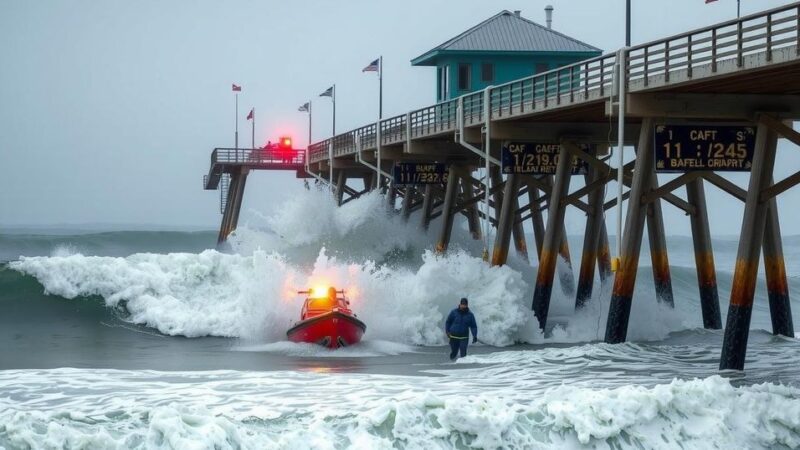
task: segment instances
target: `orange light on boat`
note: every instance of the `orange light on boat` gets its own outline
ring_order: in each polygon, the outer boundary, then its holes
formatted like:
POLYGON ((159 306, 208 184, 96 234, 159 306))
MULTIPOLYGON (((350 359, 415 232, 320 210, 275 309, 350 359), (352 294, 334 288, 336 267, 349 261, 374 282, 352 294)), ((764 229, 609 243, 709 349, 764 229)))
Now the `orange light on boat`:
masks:
POLYGON ((309 296, 312 298, 323 298, 328 297, 328 293, 329 287, 325 286, 318 286, 311 288, 309 291, 309 296))

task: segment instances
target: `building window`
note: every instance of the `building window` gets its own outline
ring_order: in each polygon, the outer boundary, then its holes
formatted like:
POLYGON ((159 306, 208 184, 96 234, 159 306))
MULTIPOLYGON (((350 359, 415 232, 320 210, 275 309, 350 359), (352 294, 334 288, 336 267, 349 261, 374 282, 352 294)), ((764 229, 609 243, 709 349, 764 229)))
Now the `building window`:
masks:
POLYGON ((483 63, 481 67, 481 82, 490 82, 494 81, 494 68, 493 64, 489 63, 483 63))
POLYGON ((470 64, 462 63, 458 65, 458 86, 459 90, 464 91, 470 90, 471 86, 471 82, 470 71, 471 67, 470 64))
POLYGON ((537 74, 545 72, 549 70, 549 65, 546 63, 537 63, 536 66, 535 73, 537 74))

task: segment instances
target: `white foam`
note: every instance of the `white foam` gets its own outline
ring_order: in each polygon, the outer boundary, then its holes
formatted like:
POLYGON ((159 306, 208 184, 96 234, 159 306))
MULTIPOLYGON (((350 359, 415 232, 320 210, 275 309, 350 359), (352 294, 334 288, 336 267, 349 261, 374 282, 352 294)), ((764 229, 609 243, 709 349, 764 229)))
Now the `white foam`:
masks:
POLYGON ((232 350, 240 351, 273 353, 296 357, 321 358, 332 358, 373 357, 393 355, 398 355, 404 353, 413 353, 417 351, 415 347, 390 341, 371 340, 361 342, 355 345, 335 350, 328 349, 315 344, 301 343, 282 341, 264 344, 249 344, 236 346, 232 350))
POLYGON ((0 396, 0 445, 12 447, 93 448, 271 448, 290 449, 321 448, 552 448, 647 448, 651 449, 766 448, 800 446, 800 389, 771 384, 737 387, 717 376, 645 387, 633 385, 610 389, 562 385, 541 390, 505 390, 478 380, 466 379, 456 370, 442 379, 368 375, 252 373, 215 372, 183 374, 147 372, 57 370, 8 374, 0 379, 0 387, 14 393, 15 401, 0 396), (71 389, 81 392, 64 401, 57 393, 71 389), (282 389, 296 390, 295 396, 275 393, 282 389), (448 389, 454 384, 461 384, 460 389, 448 389))

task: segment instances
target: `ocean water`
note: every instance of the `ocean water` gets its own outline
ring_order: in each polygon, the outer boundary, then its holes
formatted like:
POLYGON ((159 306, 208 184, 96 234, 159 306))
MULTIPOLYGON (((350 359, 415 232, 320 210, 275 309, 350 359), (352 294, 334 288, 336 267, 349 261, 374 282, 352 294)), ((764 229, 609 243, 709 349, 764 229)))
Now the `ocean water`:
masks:
MULTIPOLYGON (((575 314, 574 299, 555 287, 551 310, 551 326, 543 335, 529 310, 536 268, 514 257, 507 266, 490 268, 478 258, 483 244, 470 239, 462 223, 457 223, 451 252, 441 258, 430 251, 435 235, 418 232, 414 215, 409 225, 383 211, 381 196, 372 194, 336 209, 325 192, 308 191, 238 230, 224 249, 214 250, 216 232, 109 232, 44 234, 40 231, 0 233, 0 449, 33 448, 325 449, 344 448, 590 448, 613 449, 800 448, 800 339, 772 336, 763 278, 758 283, 745 372, 724 374, 717 371, 722 332, 702 329, 691 240, 677 235, 668 238, 676 308, 665 307, 655 297, 645 243, 627 343, 615 346, 602 343, 611 288, 597 283, 589 306, 575 314), (347 289, 353 308, 369 326, 362 344, 339 351, 286 342, 285 331, 297 318, 302 301, 295 291, 323 283, 347 289), (465 295, 478 320, 481 343, 471 346, 469 357, 450 363, 442 325, 445 315, 465 295)), ((730 238, 714 240, 724 322, 737 242, 730 238)), ((791 293, 800 289, 800 238, 784 238, 791 293)), ((793 299, 794 322, 800 324, 800 305, 793 299)), ((570 239, 573 252, 582 247, 578 235, 570 239)))

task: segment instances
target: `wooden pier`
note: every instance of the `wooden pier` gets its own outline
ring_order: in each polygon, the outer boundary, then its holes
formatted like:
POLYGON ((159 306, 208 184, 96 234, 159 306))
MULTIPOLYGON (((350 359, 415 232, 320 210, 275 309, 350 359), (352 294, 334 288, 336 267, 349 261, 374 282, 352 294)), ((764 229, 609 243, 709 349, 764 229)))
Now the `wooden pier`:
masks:
MULTIPOLYGON (((474 238, 482 240, 481 221, 496 228, 490 264, 505 265, 512 241, 519 256, 529 257, 522 226, 530 219, 539 266, 531 305, 542 329, 546 327, 552 291, 557 277, 562 290, 574 296, 577 309, 589 302, 596 272, 601 281, 611 280, 611 254, 604 212, 620 205, 604 196, 606 184, 620 178, 625 186, 626 214, 605 336, 606 343, 619 343, 626 339, 643 235, 646 224, 658 302, 674 305, 663 215, 676 210, 691 221, 703 325, 714 330, 722 327, 713 252, 704 188, 707 182, 744 202, 744 216, 719 369, 743 369, 760 255, 763 251, 774 334, 794 335, 782 249, 776 197, 800 182, 800 171, 783 180, 772 180, 779 137, 800 146, 800 135, 790 127, 800 116, 800 2, 792 4, 606 54, 371 123, 307 147, 307 174, 330 183, 340 204, 346 192, 352 198, 360 194, 346 184, 355 178, 367 188, 386 191, 388 208, 395 210, 400 196, 399 214, 407 221, 411 213, 419 210, 421 227, 427 229, 433 218, 441 216, 435 250, 447 252, 455 215, 465 215, 474 238), (563 220, 567 208, 578 208, 588 218, 576 284, 563 220), (706 147, 691 157, 677 134, 691 128, 706 147), (619 168, 614 145, 618 141, 635 149, 635 160, 619 168), (749 187, 743 190, 724 177, 725 170, 750 171, 749 187), (538 158, 536 163, 509 162, 515 151, 538 158), (622 113, 624 136, 608 122, 622 113), (724 132, 752 130, 753 135, 725 138, 724 132), (411 181, 396 178, 399 170, 412 170, 411 181), (666 155, 654 142, 666 139, 666 155), (685 197, 675 193, 685 186, 685 197)), ((214 156, 205 187, 216 187, 215 173, 230 173, 231 183, 226 210, 219 239, 235 228, 247 171, 256 167, 240 161, 215 163, 214 156)))

